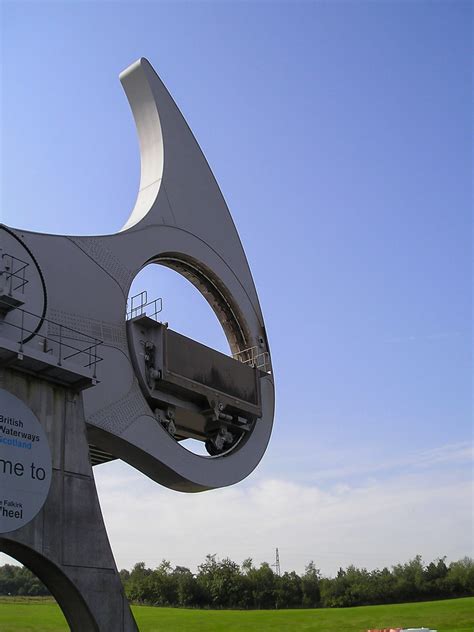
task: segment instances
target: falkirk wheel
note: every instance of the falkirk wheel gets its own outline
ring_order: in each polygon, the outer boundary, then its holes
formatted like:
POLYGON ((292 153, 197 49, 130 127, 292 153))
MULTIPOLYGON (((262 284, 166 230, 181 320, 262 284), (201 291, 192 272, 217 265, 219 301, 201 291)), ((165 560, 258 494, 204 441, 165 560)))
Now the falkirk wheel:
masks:
POLYGON ((206 160, 174 101, 148 61, 142 58, 125 70, 120 77, 134 116, 140 144, 141 178, 136 204, 124 228, 116 234, 90 237, 42 234, 0 225, 0 549, 30 568, 54 594, 73 632, 129 632, 137 628, 123 591, 103 521, 92 470, 95 465, 120 458, 160 484, 184 492, 197 492, 234 484, 252 472, 264 454, 271 433, 274 409, 274 383, 264 322, 251 272, 233 220, 206 160), (176 332, 158 320, 154 303, 148 305, 145 292, 128 302, 131 283, 142 268, 151 263, 168 266, 187 278, 205 297, 219 319, 233 355, 226 356, 176 332), (191 453, 180 443, 190 437, 204 443, 208 456, 191 453))

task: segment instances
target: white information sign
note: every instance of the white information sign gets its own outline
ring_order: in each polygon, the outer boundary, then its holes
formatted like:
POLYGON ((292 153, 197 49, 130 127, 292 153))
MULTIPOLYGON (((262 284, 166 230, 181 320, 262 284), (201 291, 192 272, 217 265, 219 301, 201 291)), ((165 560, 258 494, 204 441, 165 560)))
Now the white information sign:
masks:
POLYGON ((43 507, 49 491, 52 475, 52 464, 50 450, 45 432, 34 414, 25 403, 4 389, 0 389, 0 534, 18 529, 32 520, 43 507))

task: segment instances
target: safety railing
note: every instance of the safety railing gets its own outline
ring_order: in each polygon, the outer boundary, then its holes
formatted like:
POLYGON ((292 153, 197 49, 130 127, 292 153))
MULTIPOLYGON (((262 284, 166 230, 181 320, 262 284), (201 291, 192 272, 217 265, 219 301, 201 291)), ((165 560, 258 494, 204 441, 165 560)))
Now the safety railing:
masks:
POLYGON ((28 263, 14 256, 7 253, 2 253, 2 264, 1 275, 5 275, 5 284, 4 288, 8 293, 11 296, 13 292, 19 291, 23 294, 25 287, 29 281, 26 277, 26 271, 29 266, 28 263))
POLYGON ((126 318, 128 320, 136 317, 145 315, 157 321, 157 315, 163 310, 163 302, 162 298, 158 298, 148 301, 147 291, 145 290, 133 296, 127 301, 126 318))
POLYGON ((261 370, 265 372, 269 372, 271 367, 269 352, 267 351, 262 351, 258 346, 254 346, 240 351, 233 354, 233 358, 243 363, 261 370))
MULTIPOLYGON (((40 351, 49 354, 55 358, 57 366, 62 366, 63 362, 73 359, 78 362, 81 367, 91 369, 93 378, 97 378, 97 365, 104 359, 98 355, 98 349, 103 341, 51 320, 43 318, 24 309, 16 308, 14 320, 3 320, 0 324, 0 333, 6 329, 19 331, 18 348, 18 354, 28 353, 24 348, 33 341, 39 343, 40 351), (36 331, 40 323, 48 326, 48 335, 36 331)), ((0 306, 4 301, 0 299, 0 306)))

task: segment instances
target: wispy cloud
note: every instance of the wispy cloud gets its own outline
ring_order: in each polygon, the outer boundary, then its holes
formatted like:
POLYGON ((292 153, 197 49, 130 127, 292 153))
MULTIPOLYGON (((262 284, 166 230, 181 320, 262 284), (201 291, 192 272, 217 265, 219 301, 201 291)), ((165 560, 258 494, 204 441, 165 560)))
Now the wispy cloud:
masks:
POLYGON ((315 485, 276 479, 259 479, 247 484, 197 495, 184 495, 161 488, 121 464, 106 466, 97 475, 101 499, 112 545, 119 565, 128 567, 140 559, 153 566, 163 558, 195 568, 208 552, 240 561, 249 555, 257 561, 272 560, 274 547, 279 547, 285 569, 301 570, 311 558, 327 573, 334 573, 339 566, 352 563, 373 567, 395 563, 420 553, 428 560, 444 554, 453 559, 472 553, 472 485, 469 477, 454 471, 433 472, 434 464, 463 461, 468 455, 465 445, 455 444, 400 460, 398 474, 390 478, 367 480, 361 485, 352 484, 346 475, 328 490, 315 485))
POLYGON ((385 339, 383 342, 388 343, 400 343, 423 342, 437 341, 445 339, 450 339, 470 336, 470 332, 457 330, 458 331, 449 331, 430 334, 419 334, 396 336, 385 339))
POLYGON ((391 471, 398 472, 402 471, 407 472, 415 470, 426 470, 438 466, 448 464, 466 464, 472 462, 474 455, 473 446, 468 442, 450 444, 426 450, 413 452, 406 454, 398 454, 390 458, 385 457, 380 459, 375 458, 368 461, 355 463, 342 468, 327 468, 316 473, 324 478, 342 478, 361 474, 368 475, 391 471))
POLYGON ((292 472, 292 479, 308 483, 313 482, 321 485, 334 484, 345 484, 356 479, 405 474, 450 466, 468 466, 474 463, 474 446, 469 442, 459 442, 432 448, 405 453, 399 452, 388 457, 379 455, 375 448, 364 450, 360 448, 356 451, 349 448, 342 448, 330 450, 326 448, 310 455, 302 456, 298 454, 278 455, 277 460, 280 466, 292 472))

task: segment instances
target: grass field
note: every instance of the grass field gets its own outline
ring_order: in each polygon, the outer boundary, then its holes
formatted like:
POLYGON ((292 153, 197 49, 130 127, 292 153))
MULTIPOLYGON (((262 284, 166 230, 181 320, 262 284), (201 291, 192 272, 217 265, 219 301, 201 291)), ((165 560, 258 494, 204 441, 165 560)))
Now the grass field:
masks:
MULTIPOLYGON (((255 631, 284 632, 295 630, 307 632, 363 632, 369 628, 413 626, 425 626, 443 632, 474 632, 474 597, 445 601, 338 609, 259 611, 212 611, 146 607, 142 606, 132 607, 141 632, 202 632, 206 631, 247 632, 255 631)), ((0 598, 0 632, 68 632, 68 627, 56 603, 49 600, 31 599, 0 598)))

